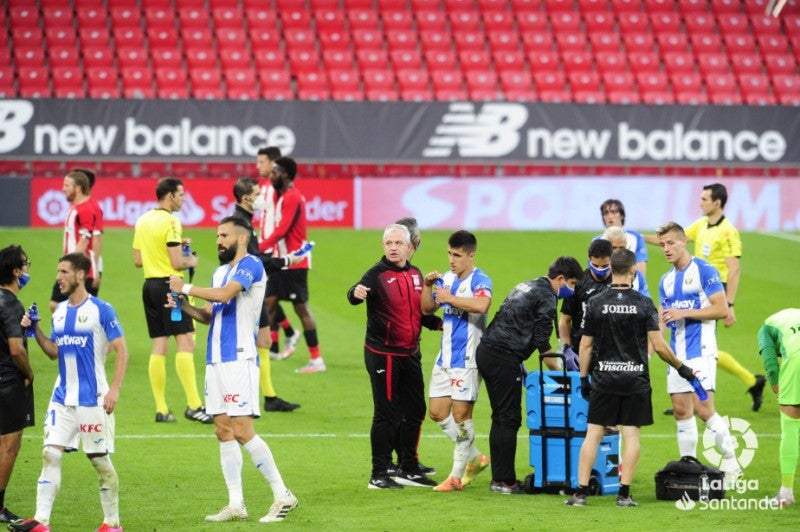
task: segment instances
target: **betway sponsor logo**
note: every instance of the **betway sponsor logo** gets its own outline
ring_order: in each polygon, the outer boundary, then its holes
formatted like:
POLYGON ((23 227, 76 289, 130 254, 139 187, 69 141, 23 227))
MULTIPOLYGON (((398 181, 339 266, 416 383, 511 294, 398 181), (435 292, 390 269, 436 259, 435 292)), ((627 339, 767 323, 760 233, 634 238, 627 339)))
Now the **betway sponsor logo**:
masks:
POLYGON ((691 300, 678 300, 680 301, 676 301, 671 304, 670 308, 681 309, 690 309, 694 308, 694 302, 691 300))
POLYGON ((602 314, 637 314, 637 307, 634 305, 614 305, 604 304, 601 311, 602 314))
POLYGON ((477 111, 471 103, 452 103, 422 153, 423 157, 432 158, 453 156, 490 158, 506 156, 519 148, 521 139, 525 138, 525 155, 529 158, 572 160, 587 160, 609 158, 630 161, 654 160, 659 161, 778 161, 785 155, 787 143, 781 132, 769 130, 760 133, 745 129, 736 131, 719 129, 706 130, 687 128, 681 123, 674 123, 670 129, 639 130, 626 122, 620 122, 616 129, 547 128, 539 127, 524 129, 529 117, 528 109, 523 104, 501 103, 484 103, 477 111), (616 141, 617 154, 608 153, 612 141, 616 141))
POLYGON ((59 346, 76 346, 82 348, 87 346, 88 340, 88 336, 65 335, 57 337, 56 344, 59 346))
MULTIPOLYGON (((34 153, 47 155, 60 154, 72 155, 85 154, 113 154, 122 149, 123 155, 146 156, 256 156, 258 149, 266 145, 278 146, 283 153, 290 154, 296 145, 296 138, 292 129, 279 125, 271 129, 256 125, 243 128, 233 125, 214 126, 203 124, 194 124, 190 118, 184 118, 174 124, 151 125, 138 123, 135 118, 126 118, 121 126, 117 124, 102 125, 69 123, 59 126, 47 123, 36 125, 33 131, 34 153)), ((0 143, 0 152, 12 151, 24 141, 25 132, 22 127, 30 118, 23 122, 24 115, 14 115, 18 118, 3 121, 3 108, 0 108, 0 126, 15 134, 13 142, 0 143)))
POLYGON ((619 372, 641 372, 645 370, 644 364, 635 364, 629 361, 625 362, 598 361, 598 368, 600 371, 619 372))

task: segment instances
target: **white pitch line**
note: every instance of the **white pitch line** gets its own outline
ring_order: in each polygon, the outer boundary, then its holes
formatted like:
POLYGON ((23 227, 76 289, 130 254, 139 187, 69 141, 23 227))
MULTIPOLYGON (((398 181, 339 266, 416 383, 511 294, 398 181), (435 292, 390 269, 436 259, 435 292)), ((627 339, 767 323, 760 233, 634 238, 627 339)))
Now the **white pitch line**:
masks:
POLYGON ((779 232, 765 232, 764 235, 784 240, 787 240, 795 242, 800 242, 800 235, 793 234, 789 233, 779 232))

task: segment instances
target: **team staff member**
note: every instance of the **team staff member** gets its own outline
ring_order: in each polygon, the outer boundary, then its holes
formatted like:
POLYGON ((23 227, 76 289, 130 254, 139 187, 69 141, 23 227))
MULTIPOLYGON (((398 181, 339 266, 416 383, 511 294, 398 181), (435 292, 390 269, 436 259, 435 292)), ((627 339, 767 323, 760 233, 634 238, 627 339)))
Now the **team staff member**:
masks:
MULTIPOLYGON (((270 235, 259 243, 259 248, 262 252, 273 249, 273 256, 284 257, 303 246, 307 240, 306 203, 305 198, 294 183, 298 167, 293 159, 283 156, 274 161, 270 176, 273 189, 273 199, 275 203, 275 214, 274 227, 270 235)), ((275 320, 277 304, 279 300, 291 301, 295 311, 301 320, 310 356, 307 365, 294 371, 305 374, 326 371, 326 366, 321 354, 318 342, 316 323, 308 303, 309 296, 308 285, 308 274, 312 253, 308 253, 300 262, 278 272, 273 277, 275 282, 269 282, 267 289, 267 305, 271 321, 275 320)))
MULTIPOLYGON (((605 230, 601 238, 607 240, 611 243, 612 251, 618 249, 628 249, 626 243, 626 230, 619 226, 608 226, 605 230)), ((633 282, 633 289, 647 297, 651 297, 646 280, 645 276, 637 265, 637 270, 633 282)))
POLYGON ((419 469, 417 450, 420 431, 426 409, 419 342, 422 314, 420 305, 423 281, 422 273, 408 261, 412 246, 408 229, 401 224, 392 224, 385 229, 383 236, 383 258, 363 275, 359 282, 348 290, 347 297, 351 305, 367 303, 367 324, 364 353, 365 363, 371 382, 374 407, 371 431, 372 472, 368 487, 372 489, 398 489, 404 486, 431 487, 438 485, 419 469), (395 444, 398 450, 399 467, 393 480, 388 473, 395 444))
MULTIPOLYGON (((90 195, 90 179, 83 171, 72 171, 65 176, 62 189, 67 200, 71 205, 64 222, 63 254, 78 252, 87 254, 91 261, 91 268, 89 276, 86 280, 88 291, 93 295, 97 295, 99 288, 99 254, 94 253, 97 242, 97 236, 102 233, 103 223, 103 214, 96 201, 92 201, 90 195)), ((58 303, 65 300, 59 289, 57 281, 53 287, 50 303, 50 310, 53 311, 58 303)))
MULTIPOLYGON (((490 454, 492 469, 491 491, 504 494, 521 494, 522 490, 517 480, 514 466, 517 442, 517 433, 521 423, 521 401, 524 372, 523 364, 535 349, 541 354, 551 353, 550 339, 555 321, 557 299, 568 297, 574 293, 575 287, 583 272, 578 262, 573 257, 559 257, 550 266, 546 276, 522 282, 512 289, 484 333, 476 353, 477 367, 486 387, 492 410, 492 422, 490 434, 490 454)), ((554 360, 546 359, 549 367, 556 370, 557 364, 554 360)))
POLYGON ((248 518, 242 491, 242 447, 247 451, 256 467, 271 487, 275 499, 267 514, 258 521, 265 523, 282 521, 289 512, 298 505, 298 500, 286 486, 278 470, 269 446, 254 430, 254 418, 259 417, 258 384, 259 375, 255 337, 266 286, 266 273, 260 259, 247 253, 248 243, 252 236, 252 226, 240 217, 231 216, 221 219, 217 232, 217 245, 220 264, 213 275, 211 287, 206 288, 185 284, 179 275, 170 276, 170 287, 173 292, 204 299, 208 302, 202 309, 183 303, 182 308, 195 319, 210 326, 208 335, 206 365, 206 391, 209 412, 214 416, 216 434, 220 444, 221 467, 229 493, 229 503, 217 514, 206 516, 206 521, 230 521, 248 518))
POLYGON ((133 245, 133 262, 137 268, 143 268, 145 280, 142 292, 143 305, 152 346, 149 364, 149 377, 156 405, 156 422, 174 422, 175 418, 169 409, 166 400, 166 356, 170 346, 169 341, 171 336, 175 338, 177 346, 175 366, 186 396, 187 408, 184 414, 186 418, 206 424, 213 423, 213 419, 205 412, 198 392, 193 355, 195 345, 193 337, 194 327, 192 319, 185 314, 179 322, 172 322, 170 309, 164 307, 169 290, 168 281, 170 275, 182 276, 184 271, 197 265, 199 259, 194 255, 184 255, 182 251, 182 229, 180 221, 173 213, 178 212, 184 202, 184 185, 179 179, 169 177, 160 179, 156 187, 157 207, 141 216, 136 222, 133 245))
POLYGON ((571 371, 578 371, 578 355, 572 346, 579 347, 582 333, 582 321, 586 304, 589 298, 606 289, 611 280, 610 258, 612 250, 610 242, 604 239, 595 239, 590 244, 588 251, 588 266, 576 287, 573 295, 563 299, 561 306, 561 315, 559 321, 558 332, 563 348, 566 368, 571 371))
MULTIPOLYGON (((43 467, 38 481, 35 516, 8 526, 11 531, 48 532, 52 508, 61 483, 61 463, 64 451, 76 450, 79 441, 95 471, 99 482, 100 501, 104 516, 103 523, 97 530, 101 532, 122 532, 119 514, 119 479, 110 457, 114 450, 114 411, 117 404, 129 357, 124 335, 117 314, 109 304, 89 294, 84 286, 91 267, 90 259, 84 253, 73 253, 60 257, 57 268, 57 282, 68 299, 58 305, 52 317, 51 334, 48 339, 36 323, 36 341, 50 359, 58 361, 59 372, 45 418, 44 431, 43 467), (105 368, 107 357, 110 351, 115 352, 113 381, 108 383, 105 368), (87 424, 96 430, 85 431, 87 424)), ((28 327, 31 322, 27 313, 21 323, 28 327)))
POLYGON ((608 427, 620 426, 625 449, 622 459, 620 487, 616 502, 619 507, 638 506, 629 493, 640 453, 640 426, 653 425, 648 359, 648 339, 662 359, 678 371, 682 377, 689 380, 693 379, 693 370, 678 360, 661 335, 657 311, 650 298, 638 293, 633 287, 633 279, 637 270, 635 254, 627 248, 613 251, 610 259, 611 279, 610 287, 588 300, 580 346, 581 395, 589 401, 587 434, 581 447, 578 470, 578 488, 572 498, 564 502, 568 505, 585 507, 591 471, 596 459, 597 449, 608 427), (590 385, 588 374, 592 376, 590 385))
MULTIPOLYGON (((280 148, 273 146, 258 149, 256 161, 256 166, 260 177, 267 180, 266 184, 261 187, 259 195, 254 201, 254 211, 261 211, 260 222, 260 229, 258 242, 270 236, 275 227, 275 212, 274 189, 270 181, 270 175, 274 161, 282 156, 280 148)), ((282 360, 292 355, 301 336, 300 331, 293 328, 279 301, 275 308, 275 319, 270 324, 270 337, 271 341, 270 356, 277 360, 282 360), (286 341, 283 351, 279 350, 279 328, 283 330, 286 337, 286 341)), ((267 255, 271 255, 273 250, 263 250, 267 255)))
MULTIPOLYGON (((261 389, 264 395, 264 411, 292 411, 300 407, 299 404, 287 402, 277 396, 271 378, 271 362, 269 354, 270 336, 270 326, 265 301, 261 309, 256 344, 258 354, 261 389)), ((233 188, 233 193, 236 203, 232 216, 242 219, 252 228, 253 209, 254 201, 259 196, 260 190, 257 180, 248 177, 244 177, 237 180, 233 188)), ((285 258, 272 258, 259 252, 256 232, 252 229, 252 235, 248 242, 247 249, 248 253, 259 258, 270 276, 283 267, 293 264, 294 255, 290 255, 285 258), (275 266, 270 266, 273 261, 279 263, 275 266)))
POLYGON ((758 332, 758 346, 771 387, 777 395, 780 410, 781 438, 779 450, 779 458, 781 478, 781 488, 773 500, 782 506, 794 505, 793 484, 798 463, 800 427, 800 355, 800 308, 787 308, 768 317, 758 332), (781 358, 780 365, 777 357, 781 358))
POLYGON ((727 484, 735 481, 741 474, 741 469, 736 461, 735 444, 730 434, 727 424, 715 410, 714 401, 714 391, 716 387, 716 320, 724 318, 727 311, 724 292, 717 270, 707 262, 691 255, 686 248, 686 237, 681 226, 673 222, 668 222, 657 229, 656 233, 666 259, 674 266, 660 279, 659 290, 662 323, 671 333, 670 347, 684 361, 691 363, 698 373, 698 378, 708 394, 708 399, 701 401, 692 388, 676 371, 668 370, 667 388, 670 395, 676 421, 678 446, 681 456, 696 456, 698 431, 694 415, 698 415, 706 424, 706 428, 715 434, 715 445, 724 458, 720 468, 725 471, 727 484))
POLYGON ((477 248, 477 239, 472 233, 462 230, 452 234, 448 240, 449 271, 442 275, 436 270, 425 275, 422 296, 422 312, 428 315, 443 308, 444 324, 440 351, 432 370, 429 397, 430 416, 455 444, 453 466, 447 479, 434 488, 435 492, 460 491, 489 465, 489 459, 478 450, 474 442, 473 408, 480 388, 480 379, 475 361, 475 351, 485 328, 492 295, 492 281, 484 272, 475 266, 474 259, 477 248))
POLYGON ((25 427, 33 425, 32 383, 34 375, 29 360, 25 335, 20 323, 25 312, 24 306, 17 297, 21 289, 28 283, 30 262, 20 246, 12 245, 0 250, 0 523, 9 523, 20 518, 5 506, 6 491, 16 458, 21 446, 22 432, 25 427))

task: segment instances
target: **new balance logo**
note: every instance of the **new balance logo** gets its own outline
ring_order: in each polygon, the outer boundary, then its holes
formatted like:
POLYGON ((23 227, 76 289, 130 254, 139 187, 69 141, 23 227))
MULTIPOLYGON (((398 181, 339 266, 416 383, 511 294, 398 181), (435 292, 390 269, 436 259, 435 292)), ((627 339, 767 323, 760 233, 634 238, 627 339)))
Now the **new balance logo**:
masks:
POLYGON ((458 155, 465 157, 499 157, 507 155, 516 149, 520 141, 520 128, 528 121, 528 111, 524 105, 508 103, 485 103, 477 113, 472 103, 452 103, 423 152, 423 157, 447 157, 453 155, 453 147, 458 147, 458 155))
POLYGON ((5 100, 0 105, 0 153, 7 153, 16 149, 22 144, 25 139, 26 134, 25 127, 33 116, 34 108, 30 102, 22 100, 5 100))

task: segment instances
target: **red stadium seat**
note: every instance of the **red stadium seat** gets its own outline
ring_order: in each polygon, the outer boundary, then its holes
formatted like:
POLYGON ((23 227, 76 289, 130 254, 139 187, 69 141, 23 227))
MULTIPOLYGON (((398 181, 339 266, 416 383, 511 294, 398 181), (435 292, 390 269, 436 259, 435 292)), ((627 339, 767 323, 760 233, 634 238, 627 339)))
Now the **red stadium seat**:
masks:
POLYGON ((429 70, 432 72, 436 70, 444 70, 448 71, 456 68, 457 60, 454 52, 433 50, 425 52, 424 55, 429 70))
POLYGON ((144 48, 138 47, 116 47, 117 59, 117 63, 120 69, 131 67, 143 67, 148 65, 149 60, 149 56, 144 48))
POLYGON ((533 32, 544 32, 549 31, 548 26, 548 20, 546 15, 538 11, 525 11, 516 13, 515 17, 520 33, 525 34, 533 32))
POLYGON ((659 12, 669 12, 673 10, 675 6, 674 0, 644 0, 645 7, 647 11, 652 13, 659 12))
POLYGON ((603 82, 607 92, 616 91, 614 92, 635 91, 636 88, 634 76, 629 72, 607 72, 602 75, 603 82))
POLYGON ((222 83, 222 75, 218 68, 196 68, 189 71, 189 79, 190 79, 193 92, 198 89, 219 88, 222 83))
POLYGON ((457 70, 439 70, 430 72, 431 82, 434 92, 442 90, 459 90, 463 89, 464 83, 464 79, 462 73, 457 70))
POLYGON ((722 48, 722 41, 719 35, 715 33, 698 33, 690 35, 690 39, 694 53, 697 55, 705 53, 719 53, 722 48))
POLYGON ((583 51, 584 52, 564 52, 561 57, 564 69, 567 73, 592 71, 594 68, 593 57, 591 53, 583 51))
MULTIPOLYGON (((260 6, 244 7, 245 20, 251 32, 261 28, 266 29, 274 29, 277 25, 277 15, 274 10, 260 6)), ((227 27, 229 26, 216 26, 220 28, 227 27)), ((233 27, 244 27, 242 25, 233 27)))
POLYGON ((510 71, 501 72, 499 76, 500 84, 501 88, 506 92, 513 91, 523 91, 530 90, 533 88, 531 75, 526 71, 523 70, 515 71, 508 70, 510 71))
POLYGON ((549 19, 554 32, 557 36, 562 32, 579 32, 581 29, 581 21, 580 17, 577 13, 570 11, 562 11, 554 13, 550 13, 549 19))
POLYGON ((213 40, 213 35, 210 29, 206 27, 188 27, 190 28, 183 27, 180 32, 182 42, 184 47, 196 47, 201 46, 211 48, 213 40))
POLYGON ((416 21, 418 31, 429 30, 446 31, 447 27, 447 17, 443 11, 433 10, 426 10, 422 11, 417 11, 414 17, 416 21))
POLYGON ((115 59, 113 52, 109 47, 83 47, 83 60, 85 68, 100 67, 106 67, 113 68, 115 59))
POLYGON ((623 33, 623 40, 626 49, 629 54, 641 52, 646 53, 651 52, 655 49, 654 38, 652 34, 648 33, 637 33, 623 33))
POLYGON ((740 13, 726 13, 717 16, 717 21, 720 32, 724 37, 731 35, 735 35, 748 34, 750 30, 748 21, 746 16, 740 13))
POLYGON ((372 9, 354 9, 347 11, 347 18, 351 32, 359 29, 378 30, 380 26, 380 20, 378 14, 378 12, 372 9))
POLYGON ((477 11, 459 11, 451 11, 448 15, 451 31, 474 31, 482 29, 481 22, 481 17, 477 11))
POLYGON ((212 9, 212 16, 213 26, 216 28, 240 28, 244 27, 244 16, 242 11, 239 7, 232 6, 230 7, 218 7, 212 9))
POLYGON ((32 6, 14 6, 9 8, 9 20, 12 28, 39 28, 39 12, 36 6, 30 5, 32 6))
POLYGON ((611 32, 607 33, 601 32, 599 33, 593 33, 589 36, 591 48, 595 54, 599 54, 609 52, 615 53, 621 49, 621 40, 619 34, 611 32))
POLYGON ((45 54, 43 49, 39 46, 30 47, 16 46, 14 49, 14 59, 16 67, 19 69, 23 67, 31 67, 36 68, 45 66, 45 54))
POLYGON ((708 97, 704 90, 690 91, 686 91, 678 92, 675 93, 675 102, 684 105, 703 105, 708 103, 708 97))
POLYGON ((77 41, 75 30, 71 27, 56 27, 52 28, 47 28, 45 35, 45 39, 48 47, 59 46, 75 46, 77 41))
POLYGON ((387 69, 389 63, 388 54, 382 50, 360 50, 356 52, 356 59, 359 66, 362 70, 369 69, 387 69))
POLYGON ((120 94, 118 84, 118 77, 117 70, 112 67, 95 67, 86 69, 87 86, 90 97, 97 98, 118 98, 120 94))
POLYGON ((211 19, 207 9, 191 7, 187 7, 178 9, 178 18, 181 29, 196 28, 201 28, 205 29, 209 28, 211 19))
POLYGON ((120 29, 115 29, 113 34, 116 47, 120 48, 123 47, 127 47, 144 48, 145 44, 145 34, 141 28, 118 28, 120 29))
POLYGON ((637 83, 642 94, 651 91, 658 91, 668 89, 669 85, 669 81, 666 75, 660 72, 642 72, 636 75, 637 83))
POLYGON ((37 27, 24 27, 20 28, 13 28, 11 39, 15 46, 34 47, 42 47, 44 42, 42 31, 37 27))
POLYGON ((750 34, 734 34, 724 36, 724 41, 728 54, 738 53, 742 52, 749 53, 756 49, 756 42, 750 34))
POLYGON ((504 10, 491 10, 489 11, 482 11, 481 14, 484 29, 488 32, 497 31, 514 31, 514 18, 511 12, 504 10))
POLYGON ((293 9, 289 10, 285 10, 279 11, 280 19, 284 30, 292 28, 293 29, 311 29, 312 25, 311 16, 309 12, 304 9, 293 9))
POLYGON ((443 51, 450 51, 451 47, 451 36, 444 32, 427 30, 425 31, 421 31, 419 35, 419 41, 422 47, 422 50, 426 52, 443 51))
POLYGON ((518 33, 514 31, 498 30, 490 31, 486 36, 489 43, 489 47, 493 52, 502 51, 507 51, 514 52, 520 50, 520 42, 518 33))
POLYGON ((762 61, 761 56, 755 53, 738 53, 730 55, 730 60, 733 71, 736 75, 739 75, 747 73, 752 74, 760 74, 762 71, 762 61))
POLYGON ((281 50, 282 44, 282 39, 278 31, 273 29, 251 28, 249 35, 249 40, 254 51, 259 50, 281 50))
POLYGON ((313 15, 314 13, 315 28, 319 31, 336 30, 341 31, 346 29, 345 19, 346 20, 344 12, 338 9, 326 8, 314 10, 313 15))
POLYGON ((660 61, 657 55, 651 52, 635 52, 633 53, 629 53, 628 58, 631 71, 635 74, 643 73, 658 72, 660 68, 660 61))
POLYGON ((780 36, 782 32, 781 24, 781 20, 775 17, 766 15, 762 12, 758 14, 754 14, 749 17, 750 22, 753 32, 756 36, 771 35, 780 36))
POLYGON ((199 68, 212 68, 216 66, 217 60, 217 55, 214 50, 214 49, 208 46, 185 47, 185 55, 187 67, 191 70, 199 68))
POLYGON ((349 32, 344 30, 322 30, 318 32, 318 38, 321 50, 329 50, 333 49, 340 50, 349 50, 350 48, 351 41, 349 32))
POLYGON ((78 67, 80 63, 80 56, 78 50, 75 46, 53 46, 48 49, 49 64, 51 68, 64 67, 78 67))
POLYGON ((506 51, 500 50, 492 53, 492 57, 495 68, 499 74, 507 71, 515 71, 524 70, 525 66, 525 53, 518 51, 506 51))
POLYGON ((257 99, 258 93, 255 72, 251 69, 231 69, 222 71, 225 80, 229 98, 234 99, 257 99))
POLYGON ((422 55, 416 50, 394 50, 390 52, 390 59, 395 71, 406 69, 420 69, 422 66, 422 55))
POLYGON ((623 36, 630 33, 646 33, 650 31, 649 22, 649 18, 643 13, 636 11, 631 11, 618 14, 618 23, 623 36))
POLYGON ((401 90, 399 95, 401 100, 406 101, 432 101, 434 98, 433 92, 429 87, 424 89, 415 89, 401 90))
POLYGON ((304 28, 289 28, 284 31, 284 39, 287 51, 298 50, 313 50, 316 46, 316 36, 312 30, 304 28))
POLYGON ((526 53, 551 52, 554 48, 554 41, 552 35, 548 32, 527 32, 522 35, 523 50, 524 49, 526 53))
POLYGON ((767 34, 758 37, 758 45, 762 55, 778 53, 785 53, 789 51, 789 43, 785 36, 781 35, 767 34))
POLYGON ((777 101, 782 105, 800 105, 800 75, 794 74, 785 75, 781 74, 773 77, 773 87, 777 101))
POLYGON ((121 69, 121 76, 123 95, 127 98, 152 98, 156 95, 153 86, 153 75, 152 70, 148 67, 130 67, 121 69))
POLYGON ((306 50, 296 50, 288 52, 289 65, 292 72, 297 72, 313 70, 317 70, 320 65, 320 59, 316 51, 306 50))
POLYGON ((663 105, 676 103, 673 93, 669 90, 658 89, 656 90, 650 90, 640 91, 641 99, 643 103, 651 105, 663 105))
POLYGON ((563 33, 556 33, 555 38, 557 48, 563 52, 572 51, 585 51, 587 48, 587 37, 582 33, 569 33, 565 32, 563 33))
POLYGON ((738 91, 738 87, 736 79, 732 74, 725 74, 716 73, 705 76, 705 80, 710 99, 713 100, 715 94, 726 94, 733 93, 738 91))
POLYGON ((703 53, 698 55, 697 59, 700 72, 705 76, 714 73, 727 73, 729 70, 729 62, 727 54, 717 53, 703 53))
POLYGON ((692 92, 701 92, 703 89, 703 79, 699 74, 688 72, 676 72, 670 75, 671 83, 676 96, 681 93, 692 92))
MULTIPOLYGON (((383 48, 383 34, 380 30, 362 29, 357 29, 352 34, 352 39, 355 50, 364 50, 368 49, 379 50, 383 48)), ((416 33, 412 31, 400 30, 396 30, 387 32, 387 43, 390 50, 402 48, 407 49, 416 48, 417 40, 416 33)))
POLYGON ((673 51, 663 55, 664 67, 668 74, 680 72, 693 72, 695 68, 694 55, 689 53, 673 51))
POLYGON ((558 54, 554 52, 534 52, 528 54, 528 61, 532 72, 547 71, 554 71, 559 69, 560 62, 558 54))
POLYGON ((752 74, 746 73, 738 77, 740 89, 743 101, 748 104, 757 105, 775 104, 775 99, 771 92, 771 87, 769 79, 765 74, 752 74))
POLYGON ((607 95, 608 103, 622 105, 626 105, 637 104, 641 102, 641 97, 637 90, 607 90, 606 95, 607 95))
POLYGON ((568 74, 570 86, 573 92, 580 91, 596 92, 600 90, 600 77, 596 72, 582 71, 576 71, 568 74))
POLYGON ((663 33, 675 33, 681 31, 681 16, 676 12, 668 11, 650 12, 650 24, 653 30, 656 34, 663 33))
POLYGON ((272 70, 277 69, 285 69, 287 65, 286 57, 283 51, 267 50, 259 50, 253 52, 253 57, 256 67, 259 71, 263 69, 268 69, 272 70))
POLYGON ((246 47, 247 39, 247 35, 243 29, 229 28, 218 28, 215 33, 218 47, 221 48, 236 48, 243 49, 246 47))
POLYGON ((179 50, 173 47, 168 47, 164 48, 151 48, 150 53, 152 64, 154 69, 170 69, 168 68, 177 69, 182 68, 183 59, 179 50))
POLYGON ((598 32, 609 33, 615 31, 615 20, 613 16, 610 12, 602 11, 594 11, 584 14, 584 23, 588 32, 593 33, 598 32))
POLYGON ((458 57, 461 68, 465 74, 472 70, 489 70, 491 67, 491 57, 489 53, 485 51, 471 51, 466 51, 458 52, 458 57))
POLYGON ((179 37, 176 29, 172 28, 160 27, 162 28, 148 28, 146 33, 149 44, 150 47, 178 49, 179 37))
POLYGON ((360 90, 360 79, 358 73, 352 70, 330 70, 328 73, 328 80, 330 87, 333 91, 347 91, 345 90, 353 91, 360 90))
POLYGON ((786 53, 788 54, 768 54, 764 56, 765 67, 768 74, 773 77, 780 74, 797 74, 797 66, 796 61, 793 55, 786 53))
MULTIPOLYGON (((406 10, 394 10, 390 11, 383 11, 381 14, 381 18, 384 31, 399 30, 406 30, 406 31, 414 29, 414 18, 410 12, 406 10)), ((441 30, 445 28, 434 28, 426 27, 423 25, 418 25, 417 30, 430 29, 436 29, 441 30)), ((442 14, 442 20, 444 20, 444 16, 442 14)))
POLYGON ((242 68, 250 68, 251 64, 251 55, 245 48, 245 50, 233 48, 223 48, 219 50, 219 58, 223 69, 242 68))
MULTIPOLYGON (((142 24, 142 16, 141 12, 138 8, 124 7, 114 7, 109 10, 112 27, 115 29, 122 28, 127 28, 131 27, 140 28, 142 24)), ((80 27, 85 27, 80 19, 80 12, 79 14, 79 19, 80 27)), ((99 23, 93 26, 96 27, 102 27, 99 23)), ((105 23, 101 25, 105 28, 105 23)))
POLYGON ((327 70, 351 70, 355 67, 355 62, 353 54, 350 50, 324 50, 322 54, 322 62, 326 69, 327 70))
MULTIPOLYGON (((698 33, 705 34, 717 34, 716 20, 713 15, 703 12, 697 12, 685 17, 684 22, 687 33, 691 36, 698 33)), ((679 5, 681 5, 685 2, 680 2, 679 5)))
POLYGON ((596 55, 595 60, 598 69, 600 73, 613 72, 623 72, 628 70, 626 54, 620 53, 604 52, 596 55))
POLYGON ((564 91, 566 88, 566 80, 563 74, 557 71, 534 71, 533 75, 535 87, 540 94, 545 91, 564 91))
POLYGON ((397 71, 397 81, 398 87, 401 91, 418 90, 425 90, 429 89, 429 75, 427 71, 422 69, 405 69, 397 71))
POLYGON ((669 52, 684 52, 689 48, 686 33, 662 33, 657 35, 657 40, 659 48, 662 54, 669 52))
POLYGON ((52 70, 53 94, 58 98, 83 98, 87 95, 83 83, 83 70, 77 67, 59 67, 52 70))
POLYGON ((76 12, 76 20, 79 28, 105 28, 107 23, 107 10, 101 6, 96 7, 92 6, 87 7, 77 7, 76 12))
POLYGON ((365 91, 376 90, 387 90, 394 89, 395 83, 395 76, 393 71, 389 70, 367 70, 362 72, 362 76, 364 84, 365 91))
POLYGON ((453 41, 458 52, 469 51, 484 51, 487 38, 485 34, 481 31, 469 30, 462 30, 452 33, 453 41))

